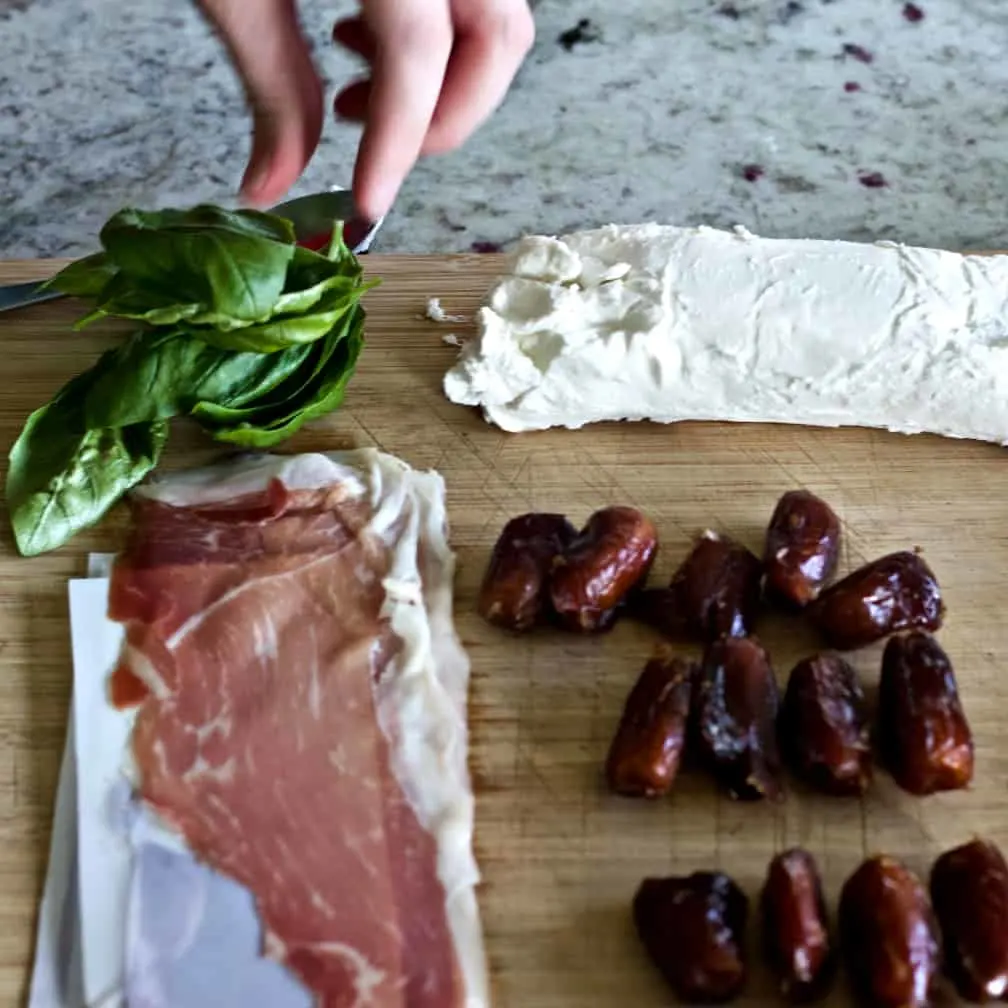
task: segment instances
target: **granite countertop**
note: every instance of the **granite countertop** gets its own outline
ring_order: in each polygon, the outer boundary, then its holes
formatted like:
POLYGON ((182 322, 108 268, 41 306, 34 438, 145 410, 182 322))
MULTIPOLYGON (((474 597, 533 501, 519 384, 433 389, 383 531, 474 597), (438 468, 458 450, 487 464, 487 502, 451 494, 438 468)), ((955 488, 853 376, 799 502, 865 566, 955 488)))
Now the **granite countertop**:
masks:
MULTIPOLYGON (((462 151, 422 163, 411 176, 377 244, 381 251, 447 251, 494 248, 528 232, 557 233, 610 221, 741 224, 763 235, 897 240, 955 248, 1008 248, 1008 66, 1008 6, 1001 0, 683 0, 660 3, 651 0, 541 0, 536 6, 538 41, 502 110, 462 151)), ((248 147, 248 122, 234 74, 191 4, 141 0, 0 0, 0 257, 77 255, 94 249, 101 222, 119 207, 232 201, 248 147)), ((349 180, 357 135, 355 129, 332 123, 297 193, 349 180)), ((332 84, 346 79, 358 69, 328 42, 332 20, 350 4, 305 0, 299 4, 320 65, 332 84)))

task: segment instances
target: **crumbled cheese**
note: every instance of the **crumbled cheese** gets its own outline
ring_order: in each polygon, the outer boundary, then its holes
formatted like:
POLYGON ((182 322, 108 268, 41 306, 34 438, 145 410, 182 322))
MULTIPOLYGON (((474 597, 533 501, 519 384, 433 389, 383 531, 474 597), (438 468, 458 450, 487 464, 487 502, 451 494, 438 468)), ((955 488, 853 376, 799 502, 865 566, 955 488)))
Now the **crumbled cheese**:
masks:
POLYGON ((464 316, 447 314, 444 310, 439 299, 433 297, 428 299, 425 312, 425 317, 430 320, 439 323, 458 323, 467 321, 464 316))
POLYGON ((1008 257, 969 256, 884 243, 761 239, 746 232, 648 225, 604 227, 558 239, 534 235, 523 240, 513 254, 511 273, 494 286, 479 314, 479 331, 444 378, 445 394, 454 402, 481 407, 487 420, 508 431, 519 431, 623 419, 744 421, 877 427, 907 433, 927 432, 1008 443, 1008 257))

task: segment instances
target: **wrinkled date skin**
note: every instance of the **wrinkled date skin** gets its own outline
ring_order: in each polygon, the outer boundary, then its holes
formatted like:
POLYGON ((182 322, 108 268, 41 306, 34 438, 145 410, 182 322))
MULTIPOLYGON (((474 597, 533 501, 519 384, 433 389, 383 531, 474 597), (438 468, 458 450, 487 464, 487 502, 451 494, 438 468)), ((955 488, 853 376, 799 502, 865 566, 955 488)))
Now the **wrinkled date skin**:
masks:
POLYGON ((767 651, 753 638, 723 638, 707 647, 697 679, 693 729, 696 750, 731 796, 740 800, 777 799, 781 797, 780 764, 776 735, 779 693, 767 651))
POLYGON ((642 583, 647 576, 657 550, 657 532, 651 520, 635 508, 615 506, 595 512, 575 539, 555 562, 551 582, 552 605, 562 627, 575 631, 590 632, 606 629, 612 625, 613 616, 630 591, 642 583))
POLYGON ((833 975, 834 957, 828 926, 827 912, 819 871, 813 856, 802 849, 791 849, 780 854, 771 861, 761 899, 764 958, 778 980, 783 996, 793 1003, 806 1003, 820 998, 827 992, 833 975))
POLYGON ((752 632, 761 601, 763 570, 760 561, 752 552, 729 538, 707 532, 699 540, 673 577, 668 588, 647 590, 634 600, 631 611, 634 616, 671 638, 689 638, 706 643, 724 636, 744 636, 752 632))
POLYGON ((955 676, 950 660, 936 640, 928 634, 917 631, 889 640, 883 654, 878 699, 878 743, 880 755, 899 786, 915 796, 966 788, 972 780, 974 767, 974 748, 971 731, 961 704, 955 676))
POLYGON ((633 900, 633 916, 637 932, 648 954, 678 998, 686 1004, 713 1004, 727 1002, 740 992, 746 981, 745 931, 748 914, 748 899, 730 877, 720 873, 697 872, 687 877, 649 878, 642 882, 633 900))
POLYGON ((864 694, 854 669, 838 655, 816 655, 798 663, 791 673, 778 718, 778 736, 781 753, 794 774, 811 787, 824 793, 840 796, 855 796, 864 794, 872 781, 872 762, 870 730, 864 694))
POLYGON ((549 578, 555 559, 576 538, 577 530, 563 515, 544 513, 530 513, 514 518, 506 524, 496 543, 479 593, 478 610, 481 616, 491 624, 515 631, 527 631, 544 619, 549 603, 549 578))
POLYGON ((912 629, 938 630, 943 622, 944 608, 938 583, 933 573, 920 556, 912 552, 904 551, 885 556, 855 571, 823 592, 808 608, 811 619, 831 646, 839 650, 851 650, 866 646, 900 631, 912 629))
POLYGON ((841 529, 839 519, 827 503, 808 491, 796 490, 784 494, 778 502, 768 528, 765 545, 764 564, 768 594, 791 607, 801 608, 813 601, 835 572, 839 555, 841 529))
POLYGON ((696 672, 694 664, 662 651, 648 662, 627 698, 621 720, 611 745, 606 762, 606 779, 612 792, 631 797, 656 798, 668 793, 678 773, 688 725, 692 683, 696 672))
POLYGON ((861 1003, 878 1008, 925 1008, 941 959, 934 916, 924 886, 910 870, 897 860, 881 855, 865 860, 842 887, 839 905, 840 941, 852 987, 861 1003))
POLYGON ((999 849, 989 841, 977 839, 942 854, 932 868, 930 883, 932 903, 943 935, 946 969, 960 993, 967 1000, 980 1003, 1003 998, 1008 994, 1008 864, 999 849))

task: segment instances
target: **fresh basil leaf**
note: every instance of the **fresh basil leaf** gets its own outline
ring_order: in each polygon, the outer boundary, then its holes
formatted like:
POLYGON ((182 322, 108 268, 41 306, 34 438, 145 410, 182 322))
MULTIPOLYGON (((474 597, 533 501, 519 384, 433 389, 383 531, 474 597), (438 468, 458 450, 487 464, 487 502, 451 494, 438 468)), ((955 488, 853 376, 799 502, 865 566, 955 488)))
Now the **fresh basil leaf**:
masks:
MULTIPOLYGON (((364 343, 363 331, 364 311, 357 305, 344 327, 326 337, 326 350, 311 381, 304 387, 298 396, 257 413, 253 419, 248 419, 232 426, 220 426, 210 431, 215 439, 245 447, 256 448, 270 447, 290 437, 308 421, 336 409, 342 402, 364 343)), ((214 420, 214 410, 201 413, 193 412, 198 419, 214 420)), ((225 420, 224 413, 217 413, 216 419, 225 420)))
POLYGON ((324 338, 310 345, 310 351, 301 364, 286 380, 261 397, 243 402, 220 400, 216 403, 203 402, 191 413, 199 422, 212 429, 245 423, 258 426, 295 412, 310 399, 318 378, 329 367, 338 343, 348 337, 358 325, 356 314, 348 316, 324 338))
POLYGON ((87 373, 72 382, 54 400, 31 415, 10 453, 6 496, 16 543, 21 555, 33 556, 61 546, 78 532, 97 522, 129 488, 141 481, 157 464, 168 436, 168 424, 162 421, 132 425, 124 428, 100 428, 82 431, 80 391, 87 386, 87 373))
POLYGON ((117 268, 103 251, 74 261, 57 273, 42 285, 43 289, 52 289, 69 296, 89 298, 97 298, 117 273, 117 268))
POLYGON ((347 245, 344 239, 344 227, 343 222, 336 222, 327 252, 327 258, 343 273, 360 277, 363 271, 358 259, 347 245))
MULTIPOLYGON (((101 241, 109 257, 138 288, 183 306, 200 305, 199 315, 186 315, 193 320, 229 328, 267 319, 284 289, 287 268, 295 251, 293 227, 287 220, 253 211, 229 211, 214 207, 200 206, 188 211, 166 210, 147 213, 129 209, 117 213, 102 229, 101 241)), ((111 306, 97 305, 109 315, 111 306)), ((159 320, 153 324, 173 324, 159 320)))
POLYGON ((300 314, 287 314, 274 317, 263 323, 225 332, 187 325, 183 326, 189 333, 215 346, 236 351, 268 353, 320 339, 341 323, 358 302, 362 294, 375 285, 353 285, 344 279, 338 284, 334 284, 313 308, 300 314))
POLYGON ((288 269, 284 292, 278 300, 274 309, 274 314, 300 313, 312 309, 330 289, 342 289, 351 290, 359 285, 360 273, 351 269, 344 269, 318 253, 298 246, 288 269))
POLYGON ((241 403, 262 399, 285 381, 300 367, 311 348, 301 346, 279 354, 233 353, 211 346, 180 331, 170 330, 136 334, 118 347, 106 352, 89 372, 90 382, 82 397, 82 429, 115 427, 187 414, 202 400, 241 403))
POLYGON ((362 267, 344 242, 339 224, 325 255, 295 245, 291 223, 266 214, 201 206, 188 211, 169 210, 152 213, 126 210, 114 216, 102 231, 103 252, 70 265, 48 283, 55 289, 90 299, 93 309, 78 325, 108 316, 138 319, 149 326, 102 355, 90 370, 68 382, 51 402, 31 415, 11 452, 6 495, 19 549, 28 556, 54 548, 97 519, 157 464, 168 434, 168 420, 177 415, 191 415, 218 440, 250 447, 269 447, 289 437, 306 422, 339 406, 363 345, 362 295, 376 283, 362 283, 362 267))
POLYGON ((256 419, 276 416, 285 409, 296 409, 296 404, 304 399, 304 391, 314 380, 331 354, 335 341, 342 337, 341 331, 332 333, 327 338, 305 346, 308 351, 298 368, 272 390, 259 397, 235 398, 213 402, 205 400, 195 404, 190 415, 210 431, 220 428, 234 426, 240 423, 255 423, 256 419))
POLYGON ((100 319, 108 317, 142 321, 154 326, 172 326, 184 319, 195 318, 206 314, 202 304, 196 303, 180 303, 176 297, 146 288, 138 288, 134 279, 124 272, 117 272, 94 299, 96 306, 75 323, 74 328, 80 330, 100 319))

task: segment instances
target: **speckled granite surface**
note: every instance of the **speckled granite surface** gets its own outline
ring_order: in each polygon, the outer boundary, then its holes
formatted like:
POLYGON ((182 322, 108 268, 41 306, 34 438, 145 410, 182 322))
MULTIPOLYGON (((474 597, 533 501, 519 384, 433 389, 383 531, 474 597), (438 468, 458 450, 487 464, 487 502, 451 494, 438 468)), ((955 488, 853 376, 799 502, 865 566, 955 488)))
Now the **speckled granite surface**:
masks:
MULTIPOLYGON (((882 237, 954 248, 1008 246, 1008 3, 994 0, 859 0, 540 0, 536 7, 539 41, 503 109, 462 152, 425 162, 413 173, 378 243, 381 251, 457 250, 510 241, 528 231, 560 232, 615 220, 744 225, 761 234, 866 239, 882 237)), ((102 220, 119 207, 231 201, 247 150, 248 126, 238 86, 218 47, 189 3, 144 0, 0 0, 0 256, 12 257, 78 254, 92 249, 102 220)), ((355 130, 333 123, 298 192, 349 180, 356 139, 355 130)), ((349 4, 306 0, 300 6, 325 74, 336 83, 356 68, 327 42, 331 23, 349 4)))

